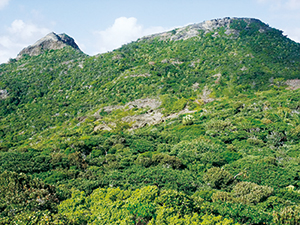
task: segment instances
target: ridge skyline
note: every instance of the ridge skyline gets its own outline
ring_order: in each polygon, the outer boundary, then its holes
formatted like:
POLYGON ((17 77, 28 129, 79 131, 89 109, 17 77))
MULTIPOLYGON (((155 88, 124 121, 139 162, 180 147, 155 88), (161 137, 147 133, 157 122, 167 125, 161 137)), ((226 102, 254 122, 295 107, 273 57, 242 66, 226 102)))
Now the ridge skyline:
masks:
MULTIPOLYGON (((192 23, 184 26, 174 28, 174 29, 161 32, 157 33, 154 33, 147 35, 139 37, 131 42, 137 42, 145 39, 154 38, 158 36, 169 38, 170 41, 174 40, 187 39, 198 35, 197 30, 203 30, 207 32, 211 31, 220 27, 226 27, 228 34, 232 32, 229 27, 230 23, 234 20, 238 20, 247 22, 248 24, 253 23, 260 23, 266 28, 273 29, 269 25, 260 20, 256 18, 242 17, 226 17, 222 18, 218 18, 209 20, 205 20, 201 22, 192 23), (170 34, 175 31, 176 35, 174 34, 172 35, 170 34)), ((33 51, 33 53, 28 55, 36 55, 41 54, 41 50, 36 50, 35 48, 40 45, 48 41, 53 42, 61 42, 56 46, 50 45, 49 49, 53 49, 54 50, 59 49, 68 45, 80 51, 89 56, 93 56, 85 52, 80 49, 74 38, 65 33, 57 34, 53 31, 52 31, 32 44, 22 49, 18 54, 16 58, 17 60, 21 58, 23 53, 24 54, 29 51, 33 51), (61 40, 63 36, 67 37, 68 41, 61 40), (67 43, 69 41, 72 43, 67 43)), ((112 49, 111 51, 117 50, 119 48, 112 49)), ((99 55, 103 53, 98 53, 95 55, 99 55)), ((130 43, 130 42, 123 44, 125 45, 130 43)), ((44 49, 48 49, 47 47, 44 49)))
POLYGON ((1 21, 0 38, 0 63, 7 62, 9 58, 14 58, 20 50, 52 31, 59 33, 66 33, 73 37, 76 37, 76 41, 80 48, 89 55, 93 55, 106 52, 119 47, 140 37, 151 34, 171 30, 176 27, 181 27, 194 22, 213 18, 232 17, 239 17, 258 18, 262 21, 267 22, 271 26, 281 30, 293 40, 298 42, 300 41, 299 18, 298 14, 300 6, 299 1, 289 0, 284 1, 256 0, 244 2, 230 1, 224 2, 220 1, 208 2, 192 0, 185 4, 178 0, 172 1, 172 5, 168 2, 155 1, 150 4, 146 2, 141 2, 137 5, 135 1, 129 1, 123 2, 118 0, 114 0, 109 2, 94 2, 90 4, 78 1, 72 3, 72 10, 68 10, 71 2, 66 1, 58 6, 59 1, 55 1, 45 3, 41 2, 25 2, 18 0, 0 0, 1 21))

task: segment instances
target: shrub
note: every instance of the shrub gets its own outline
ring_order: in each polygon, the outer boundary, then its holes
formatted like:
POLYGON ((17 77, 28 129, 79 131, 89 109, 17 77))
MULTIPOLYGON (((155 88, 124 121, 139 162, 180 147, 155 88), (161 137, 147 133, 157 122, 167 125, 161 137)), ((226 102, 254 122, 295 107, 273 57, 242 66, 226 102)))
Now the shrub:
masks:
POLYGON ((284 224, 295 225, 300 224, 300 206, 289 206, 280 210, 280 212, 274 212, 273 215, 273 220, 274 224, 278 224, 279 225, 284 224))
MULTIPOLYGON (((46 184, 39 180, 39 179, 28 176, 23 173, 17 174, 19 173, 4 171, 0 176, 0 218, 12 218, 13 217, 23 213, 34 214, 37 212, 47 211, 54 212, 57 210, 57 205, 59 202, 59 198, 54 187, 46 184)), ((0 225, 2 223, 1 219, 0 220, 0 225)))
POLYGON ((194 119, 192 115, 187 115, 183 117, 182 121, 183 125, 192 125, 193 123, 193 119, 194 119))
POLYGON ((226 202, 234 202, 234 199, 231 193, 226 192, 222 191, 218 191, 215 193, 213 193, 212 197, 212 201, 215 202, 219 201, 226 202))
POLYGON ((213 119, 207 123, 206 126, 207 130, 223 131, 226 127, 228 127, 232 126, 232 123, 231 122, 227 120, 228 121, 220 120, 213 119))
POLYGON ((266 186, 257 185, 257 184, 249 182, 241 182, 237 184, 236 184, 232 191, 235 198, 237 198, 237 201, 239 201, 245 204, 247 204, 251 203, 256 204, 264 200, 270 196, 273 192, 273 188, 266 186))
POLYGON ((163 190, 160 195, 156 200, 156 204, 157 203, 160 205, 165 206, 169 208, 174 208, 176 212, 182 215, 188 214, 192 212, 193 206, 194 206, 193 201, 190 197, 182 192, 180 192, 173 190, 163 190))
POLYGON ((251 144, 252 145, 260 146, 260 147, 264 145, 264 142, 256 137, 251 137, 247 139, 247 143, 251 144))
POLYGON ((222 216, 218 215, 220 216, 209 215, 205 215, 200 218, 204 221, 201 222, 202 225, 215 225, 213 224, 222 225, 237 225, 240 223, 234 223, 233 219, 222 218, 222 216))
POLYGON ((225 170, 221 168, 217 167, 214 167, 210 169, 204 174, 203 179, 207 184, 213 188, 221 189, 226 187, 232 183, 233 182, 233 178, 231 174, 225 170))

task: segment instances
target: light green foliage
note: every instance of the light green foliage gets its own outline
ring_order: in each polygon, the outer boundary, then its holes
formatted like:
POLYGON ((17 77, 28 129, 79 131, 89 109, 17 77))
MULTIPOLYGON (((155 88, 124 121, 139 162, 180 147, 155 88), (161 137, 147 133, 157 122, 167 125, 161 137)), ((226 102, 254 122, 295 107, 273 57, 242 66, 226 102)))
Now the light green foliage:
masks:
POLYGON ((212 198, 211 196, 213 202, 219 202, 217 201, 228 202, 235 202, 236 198, 235 200, 231 193, 226 192, 222 191, 218 191, 214 193, 213 192, 212 198))
MULTIPOLYGON (((48 211, 38 211, 36 212, 23 212, 20 214, 16 215, 12 224, 18 224, 23 225, 27 224, 42 225, 49 224, 58 225, 71 224, 73 223, 64 217, 56 214, 56 215, 53 214, 48 211)), ((1 218, 0 220, 0 224, 8 224, 8 221, 1 221, 1 218)))
POLYGON ((206 183, 208 185, 213 188, 221 189, 224 188, 229 185, 233 182, 233 178, 231 174, 227 171, 221 168, 215 167, 214 167, 210 169, 204 174, 203 179, 206 183))
POLYGON ((179 99, 171 96, 169 95, 164 95, 160 97, 162 101, 162 103, 161 107, 163 107, 164 108, 163 113, 166 115, 177 112, 184 109, 187 103, 187 100, 183 98, 179 99))
POLYGON ((219 191, 215 193, 213 193, 212 197, 212 201, 215 202, 221 201, 222 202, 242 203, 245 204, 256 204, 260 202, 264 201, 273 193, 273 189, 269 187, 265 186, 261 186, 254 183, 248 182, 238 182, 233 188, 231 193, 227 192, 219 191))
POLYGON ((191 212, 192 207, 193 209, 193 202, 191 198, 183 193, 172 190, 165 190, 161 192, 159 197, 156 200, 156 202, 160 205, 165 206, 169 208, 173 208, 176 213, 182 216, 186 214, 192 213, 191 212))
POLYGON ((298 206, 289 206, 280 210, 280 212, 275 212, 274 215, 274 224, 284 224, 295 225, 300 223, 300 207, 298 206))
POLYGON ((77 190, 73 190, 71 198, 68 199, 61 203, 58 208, 58 212, 67 218, 71 223, 75 224, 79 224, 87 222, 89 219, 89 213, 86 206, 86 196, 84 192, 82 191, 77 190))
POLYGON ((200 221, 199 216, 195 213, 192 215, 186 215, 183 217, 177 214, 176 210, 172 208, 168 208, 164 206, 160 206, 157 211, 157 215, 155 219, 153 219, 148 223, 151 225, 161 224, 164 225, 172 224, 175 225, 184 225, 186 224, 191 225, 195 225, 200 223, 200 221))
POLYGON ((154 200, 158 194, 158 189, 154 186, 149 186, 141 189, 137 189, 136 191, 123 191, 118 188, 98 189, 93 192, 89 197, 84 197, 84 193, 76 191, 74 191, 71 198, 63 202, 59 207, 59 212, 68 218, 73 224, 79 224, 86 222, 93 224, 126 224, 131 221, 135 223, 145 223, 151 219, 155 210, 154 200))
POLYGON ((216 120, 212 120, 207 123, 206 124, 206 129, 209 130, 213 130, 218 132, 222 131, 227 127, 231 126, 231 122, 230 121, 216 120))
POLYGON ((275 221, 297 221, 296 206, 300 203, 298 190, 300 186, 299 162, 300 89, 287 90, 286 80, 299 78, 300 44, 287 39, 281 32, 258 21, 248 22, 240 18, 229 25, 238 32, 227 35, 222 27, 207 33, 200 31, 198 37, 178 41, 162 40, 158 37, 143 39, 123 46, 111 52, 91 57, 69 48, 46 52, 34 57, 26 56, 19 60, 0 65, 0 89, 8 92, 8 97, 0 98, 0 171, 2 175, 0 204, 2 223, 49 219, 49 223, 58 224, 202 224, 205 220, 209 224, 238 222, 242 224, 271 224, 275 221), (143 128, 135 129, 134 122, 126 122, 129 116, 139 120, 140 116, 149 117, 164 114, 164 119, 145 123, 143 128), (156 109, 146 106, 123 106, 138 99, 160 99, 162 104, 156 109), (175 117, 175 113, 187 108, 196 112, 175 117), (65 200, 59 207, 59 214, 56 210, 60 200, 65 200), (34 188, 22 187, 23 183, 29 184, 34 188), (286 189, 292 184, 296 190, 286 189), (17 174, 7 176, 13 171, 17 174), (73 197, 69 193, 73 189, 73 197))
POLYGON ((291 138, 295 139, 299 139, 300 135, 300 125, 296 126, 295 128, 291 129, 289 136, 291 136, 291 138))
POLYGON ((234 223, 232 219, 230 219, 224 218, 223 220, 222 216, 206 215, 205 215, 202 217, 203 221, 199 224, 208 225, 233 225, 233 224, 237 225, 240 223, 234 223))
POLYGON ((244 203, 244 204, 251 203, 257 204, 267 198, 272 194, 273 190, 271 187, 265 186, 261 186, 254 183, 248 182, 240 182, 235 185, 232 191, 233 195, 236 199, 236 201, 244 203))
POLYGON ((197 201, 181 192, 170 190, 162 191, 161 194, 156 186, 148 186, 132 191, 123 191, 118 188, 96 189, 89 197, 85 197, 83 192, 81 192, 74 190, 71 198, 61 203, 59 207, 59 216, 61 217, 66 216, 68 220, 71 224, 80 224, 84 223, 93 224, 169 224, 183 225, 188 224, 192 225, 200 224, 223 225, 235 224, 232 219, 222 218, 222 216, 206 215, 201 217, 196 211, 194 206, 197 201))
POLYGON ((189 125, 193 124, 193 119, 194 119, 192 115, 187 115, 183 117, 182 122, 184 125, 189 125))

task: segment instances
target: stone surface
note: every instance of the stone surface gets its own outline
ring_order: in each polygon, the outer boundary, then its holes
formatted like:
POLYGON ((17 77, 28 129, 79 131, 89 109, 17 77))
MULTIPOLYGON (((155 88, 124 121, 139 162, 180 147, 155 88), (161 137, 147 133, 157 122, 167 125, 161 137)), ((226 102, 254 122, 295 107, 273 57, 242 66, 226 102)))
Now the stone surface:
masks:
MULTIPOLYGON (((174 41, 181 40, 185 40, 199 35, 199 31, 203 31, 206 33, 211 32, 218 28, 223 27, 225 28, 225 35, 232 35, 236 36, 240 33, 239 32, 235 30, 230 28, 230 24, 231 24, 233 20, 242 20, 246 22, 247 24, 254 23, 261 23, 258 19, 248 18, 234 18, 227 17, 220 19, 216 19, 210 20, 195 24, 193 24, 167 32, 160 33, 143 37, 139 40, 151 39, 156 37, 160 37, 161 40, 169 40, 174 41)), ((264 32, 269 27, 267 25, 260 27, 260 32, 264 32)), ((213 33, 213 37, 217 37, 219 36, 218 32, 213 33)))
POLYGON ((8 96, 8 91, 4 89, 5 90, 0 90, 0 101, 2 99, 6 99, 8 96))
POLYGON ((202 101, 205 103, 208 103, 214 101, 214 99, 210 97, 210 95, 212 91, 206 86, 205 86, 203 90, 203 92, 201 96, 200 96, 202 101))
POLYGON ((40 54, 44 52, 46 50, 55 50, 60 49, 66 46, 70 46, 74 48, 75 49, 80 50, 78 46, 75 42, 74 39, 65 34, 60 34, 58 35, 53 32, 47 35, 39 40, 35 43, 23 49, 17 56, 17 60, 21 58, 24 54, 27 54, 31 56, 35 56, 40 54))
POLYGON ((129 116, 122 118, 122 121, 130 123, 133 123, 132 128, 133 129, 135 129, 143 127, 147 125, 152 125, 157 124, 163 122, 163 115, 161 112, 161 110, 149 110, 147 113, 138 115, 130 116, 129 116))
POLYGON ((192 85, 192 88, 195 92, 198 88, 199 90, 199 83, 197 82, 192 85))
POLYGON ((102 108, 97 111, 94 115, 95 116, 99 116, 99 113, 102 111, 107 113, 111 113, 113 110, 122 109, 126 109, 139 108, 144 108, 148 107, 153 110, 154 109, 158 108, 161 104, 161 103, 158 99, 154 99, 147 98, 143 99, 140 99, 130 102, 123 106, 116 105, 108 106, 102 108))
MULTIPOLYGON (((94 115, 96 118, 100 118, 99 112, 103 111, 107 113, 110 113, 115 110, 120 109, 125 110, 129 110, 133 108, 137 108, 139 109, 143 108, 148 109, 145 113, 141 114, 123 117, 121 120, 124 122, 130 123, 132 124, 131 129, 135 129, 143 127, 147 125, 154 125, 166 121, 164 120, 173 119, 183 114, 187 114, 197 112, 195 111, 190 111, 187 107, 181 111, 167 116, 164 116, 162 112, 163 109, 159 108, 162 102, 157 99, 146 98, 144 99, 140 99, 130 102, 123 106, 117 106, 119 105, 112 106, 108 106, 104 107, 97 111, 94 115)), ((108 124, 102 123, 104 124, 97 125, 94 129, 94 131, 105 130, 110 130, 117 125, 113 124, 108 124)))
POLYGON ((115 124, 110 124, 110 126, 106 124, 99 124, 101 125, 96 125, 98 126, 94 127, 94 131, 104 130, 111 131, 113 126, 114 128, 115 126, 115 124))
POLYGON ((300 79, 291 79, 293 80, 288 80, 286 81, 286 85, 290 86, 288 88, 288 89, 293 90, 299 89, 300 87, 300 79))

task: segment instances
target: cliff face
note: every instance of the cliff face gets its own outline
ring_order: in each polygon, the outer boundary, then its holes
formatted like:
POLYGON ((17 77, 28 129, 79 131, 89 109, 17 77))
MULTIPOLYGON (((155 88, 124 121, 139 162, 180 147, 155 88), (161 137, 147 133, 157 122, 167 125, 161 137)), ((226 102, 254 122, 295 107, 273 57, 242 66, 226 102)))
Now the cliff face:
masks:
POLYGON ((74 39, 65 34, 60 34, 58 35, 53 32, 47 35, 36 42, 36 43, 25 48, 17 55, 17 59, 19 59, 25 54, 27 54, 31 56, 35 56, 41 54, 43 51, 48 50, 55 50, 60 49, 66 46, 70 46, 74 48, 75 49, 80 50, 78 46, 75 42, 74 39))

